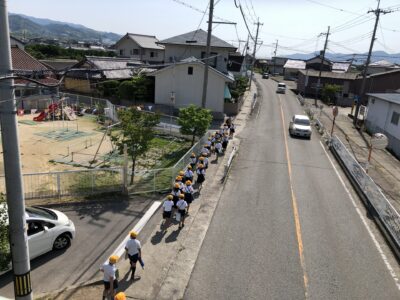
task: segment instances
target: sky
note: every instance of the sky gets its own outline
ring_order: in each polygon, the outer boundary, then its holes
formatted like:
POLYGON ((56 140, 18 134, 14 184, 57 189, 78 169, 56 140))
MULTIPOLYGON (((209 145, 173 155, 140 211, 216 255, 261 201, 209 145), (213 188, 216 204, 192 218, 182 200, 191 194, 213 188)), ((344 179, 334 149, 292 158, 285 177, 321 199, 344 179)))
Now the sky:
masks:
MULTIPOLYGON (((364 53, 368 51, 375 20, 375 14, 367 11, 377 8, 377 0, 258 0, 236 0, 237 4, 241 4, 251 35, 255 37, 257 19, 261 24, 259 34, 260 44, 257 48, 257 57, 271 57, 275 49, 276 40, 278 40, 277 56, 283 56, 294 53, 309 53, 323 49, 325 38, 321 33, 326 33, 329 25, 331 33, 328 40, 328 51, 335 53, 364 53)), ((204 15, 201 11, 206 11, 209 1, 204 0, 66 0, 8 0, 8 12, 25 14, 36 17, 81 24, 92 29, 123 34, 127 32, 154 35, 160 40, 200 28, 207 30, 208 14, 204 15)), ((214 24, 212 34, 243 49, 245 42, 238 42, 239 39, 245 41, 248 36, 248 31, 239 8, 236 8, 234 0, 215 0, 214 21, 228 21, 237 23, 236 25, 214 24)), ((374 50, 381 50, 390 53, 400 53, 400 0, 381 0, 380 8, 392 8, 393 12, 381 15, 374 50)))

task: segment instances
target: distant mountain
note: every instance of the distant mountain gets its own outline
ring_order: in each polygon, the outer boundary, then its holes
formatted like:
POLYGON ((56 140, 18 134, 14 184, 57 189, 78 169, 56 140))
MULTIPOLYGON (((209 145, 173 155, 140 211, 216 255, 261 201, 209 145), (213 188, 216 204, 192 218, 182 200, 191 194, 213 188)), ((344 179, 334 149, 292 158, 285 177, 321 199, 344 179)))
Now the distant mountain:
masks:
MULTIPOLYGON (((389 54, 383 51, 372 51, 371 62, 373 62, 381 60, 385 60, 393 63, 400 64, 400 53, 393 54, 389 54)), ((353 58, 353 54, 333 53, 326 52, 326 56, 329 60, 338 61, 351 61, 353 58)), ((318 51, 313 53, 305 54, 301 53, 297 53, 284 56, 291 59, 297 59, 306 60, 316 56, 320 53, 318 51)), ((361 64, 365 62, 368 53, 362 53, 360 54, 355 54, 354 59, 354 64, 361 64)))
POLYGON ((96 41, 102 40, 104 43, 113 44, 121 38, 121 35, 114 33, 97 31, 86 27, 82 25, 39 18, 23 15, 10 13, 9 16, 10 32, 17 37, 36 38, 53 38, 61 40, 96 41))

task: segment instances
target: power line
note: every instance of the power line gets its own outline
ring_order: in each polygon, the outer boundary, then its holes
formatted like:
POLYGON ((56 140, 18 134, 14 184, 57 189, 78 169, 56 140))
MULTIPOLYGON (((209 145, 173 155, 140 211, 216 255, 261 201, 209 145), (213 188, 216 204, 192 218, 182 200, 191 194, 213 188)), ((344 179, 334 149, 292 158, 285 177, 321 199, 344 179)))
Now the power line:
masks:
MULTIPOLYGON (((184 6, 200 13, 204 13, 207 14, 207 10, 204 11, 192 5, 181 0, 171 0, 173 1, 184 6)), ((227 22, 231 22, 231 21, 224 19, 215 15, 214 14, 213 18, 218 19, 221 21, 227 22)))
POLYGON ((360 14, 355 12, 340 8, 329 5, 322 3, 319 2, 314 0, 304 0, 321 6, 322 6, 335 10, 339 11, 344 12, 355 15, 360 15, 360 14))

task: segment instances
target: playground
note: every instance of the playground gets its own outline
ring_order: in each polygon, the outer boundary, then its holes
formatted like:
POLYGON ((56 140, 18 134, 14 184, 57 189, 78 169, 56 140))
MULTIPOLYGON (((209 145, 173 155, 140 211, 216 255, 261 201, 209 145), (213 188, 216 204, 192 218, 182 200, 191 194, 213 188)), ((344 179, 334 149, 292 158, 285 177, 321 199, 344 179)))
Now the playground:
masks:
MULTIPOLYGON (((89 113, 78 116, 69 107, 57 110, 49 108, 45 111, 41 111, 34 114, 18 114, 18 123, 22 168, 23 174, 85 169, 92 168, 119 167, 123 165, 123 157, 115 148, 110 139, 112 132, 111 126, 100 117, 89 113), (102 119, 101 125, 98 119, 102 119)), ((174 164, 190 147, 190 142, 184 139, 171 136, 160 132, 153 141, 148 153, 138 161, 137 170, 168 167, 174 164)), ((3 165, 0 161, 0 174, 4 173, 3 165)))

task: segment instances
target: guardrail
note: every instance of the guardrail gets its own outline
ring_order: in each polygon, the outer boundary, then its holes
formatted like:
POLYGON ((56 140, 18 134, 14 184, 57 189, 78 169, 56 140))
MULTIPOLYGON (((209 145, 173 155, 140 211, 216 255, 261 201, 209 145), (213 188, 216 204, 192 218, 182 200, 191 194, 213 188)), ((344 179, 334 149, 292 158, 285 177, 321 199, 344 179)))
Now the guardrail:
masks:
POLYGON ((224 182, 228 174, 232 164, 234 158, 237 153, 238 149, 238 146, 234 146, 232 151, 226 164, 225 165, 224 174, 221 180, 221 182, 224 182))
POLYGON ((388 200, 381 190, 368 175, 353 156, 350 153, 337 136, 332 136, 330 144, 330 149, 344 170, 347 176, 378 226, 386 238, 398 259, 400 259, 400 215, 388 200))

